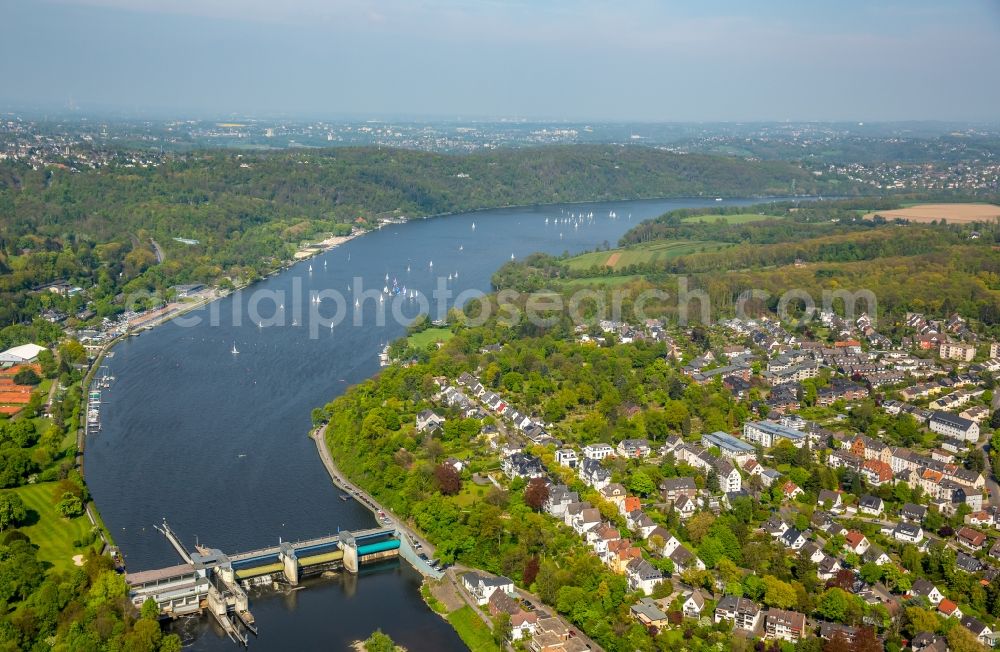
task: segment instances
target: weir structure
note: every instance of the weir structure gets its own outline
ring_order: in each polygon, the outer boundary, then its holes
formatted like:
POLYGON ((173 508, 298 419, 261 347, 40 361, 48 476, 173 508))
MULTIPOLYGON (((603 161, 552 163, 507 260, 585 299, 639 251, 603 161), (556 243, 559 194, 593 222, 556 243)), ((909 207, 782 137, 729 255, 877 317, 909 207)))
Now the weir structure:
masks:
POLYGON ((168 540, 183 560, 182 564, 159 569, 126 574, 130 600, 138 609, 151 598, 158 605, 161 617, 172 618, 208 611, 219 623, 233 641, 247 647, 250 633, 256 635, 257 631, 249 606, 247 591, 251 586, 281 582, 296 586, 304 577, 342 568, 351 573, 357 573, 362 565, 398 557, 400 552, 400 535, 393 526, 351 532, 341 531, 336 534, 295 542, 280 542, 276 545, 234 554, 226 554, 217 549, 196 546, 195 552, 189 552, 165 521, 158 529, 168 540))

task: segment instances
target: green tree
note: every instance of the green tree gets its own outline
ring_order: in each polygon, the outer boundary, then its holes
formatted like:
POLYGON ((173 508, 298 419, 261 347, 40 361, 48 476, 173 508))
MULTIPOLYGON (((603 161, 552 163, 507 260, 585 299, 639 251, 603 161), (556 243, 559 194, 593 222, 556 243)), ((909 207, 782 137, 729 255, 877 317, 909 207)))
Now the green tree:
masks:
POLYGON ((364 648, 366 652, 396 652, 397 648, 392 638, 385 634, 380 630, 376 630, 364 642, 364 648))
POLYGON ((851 598, 844 590, 834 587, 826 591, 821 595, 816 611, 826 619, 835 622, 845 622, 851 598))
POLYGON ((156 601, 152 598, 147 598, 145 602, 142 605, 140 612, 140 617, 145 619, 158 620, 160 613, 160 608, 156 601))
POLYGON ((9 491, 0 492, 0 532, 16 526, 25 519, 27 513, 23 502, 19 494, 9 491))
POLYGON ((83 503, 79 496, 69 492, 65 492, 59 501, 56 505, 56 511, 61 515, 68 518, 73 518, 82 515, 84 511, 83 503))
POLYGON ((647 497, 656 493, 657 487, 647 473, 642 470, 638 470, 633 473, 629 479, 628 486, 631 491, 644 497, 647 497))
POLYGON ((764 601, 767 606, 784 609, 788 609, 797 603, 797 593, 792 585, 777 578, 771 575, 767 575, 763 578, 764 586, 764 601))

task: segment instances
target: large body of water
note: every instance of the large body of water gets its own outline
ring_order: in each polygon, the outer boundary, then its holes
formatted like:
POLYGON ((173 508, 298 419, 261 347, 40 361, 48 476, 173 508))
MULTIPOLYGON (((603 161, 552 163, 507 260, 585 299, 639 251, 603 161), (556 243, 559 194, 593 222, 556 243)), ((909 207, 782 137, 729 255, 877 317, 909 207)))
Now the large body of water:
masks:
MULTIPOLYGON (((395 281, 429 296, 440 277, 454 276, 447 286, 456 293, 470 289, 488 291, 491 274, 507 260, 534 252, 577 252, 612 243, 638 222, 675 208, 743 203, 749 201, 658 200, 503 209, 413 221, 368 234, 188 316, 117 345, 107 367, 117 380, 104 397, 101 432, 90 436, 86 449, 86 478, 102 516, 124 554, 129 571, 177 564, 177 555, 153 526, 165 518, 188 546, 197 542, 232 553, 290 540, 376 525, 370 513, 353 501, 341 501, 308 436, 311 410, 379 371, 378 354, 385 343, 404 334, 406 327, 390 318, 383 327, 373 324, 378 298, 362 304, 363 325, 342 324, 311 329, 309 292, 333 289, 345 295, 347 312, 354 314, 355 278, 376 291, 395 281), (262 327, 245 315, 263 291, 274 293, 284 305, 286 325, 262 327), (560 220, 584 212, 595 216, 576 227, 560 220), (295 315, 297 292, 302 295, 302 314, 295 315)), ((250 643, 255 650, 335 650, 380 628, 410 650, 462 650, 466 648, 448 624, 426 607, 419 596, 420 576, 403 561, 337 578, 310 581, 293 593, 254 596, 252 606, 261 635, 250 643)), ((204 619, 185 626, 195 650, 232 650, 234 645, 204 619)), ((259 311, 266 318, 274 311, 274 303, 261 301, 259 311)), ((332 300, 318 304, 328 316, 335 312, 332 300)))

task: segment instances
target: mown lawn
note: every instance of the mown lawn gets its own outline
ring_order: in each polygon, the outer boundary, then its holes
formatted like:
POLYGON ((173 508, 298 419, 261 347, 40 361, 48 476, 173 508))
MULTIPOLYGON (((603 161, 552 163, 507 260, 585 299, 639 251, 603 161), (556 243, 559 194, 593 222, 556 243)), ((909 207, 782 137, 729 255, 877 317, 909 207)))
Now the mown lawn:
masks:
POLYGON ((413 348, 420 349, 424 349, 432 343, 441 342, 446 342, 454 336, 450 329, 446 328, 442 328, 432 327, 408 337, 408 344, 413 348))
POLYGON ((447 619, 472 652, 500 652, 500 649, 493 640, 491 630, 470 607, 467 605, 447 615, 447 619))
POLYGON ((703 251, 714 251, 730 245, 724 243, 705 241, 670 240, 661 240, 620 249, 587 253, 568 259, 567 264, 572 270, 586 270, 596 267, 610 267, 615 270, 638 264, 653 264, 666 261, 680 256, 703 251))
POLYGON ((85 515, 72 519, 65 519, 57 513, 52 498, 56 482, 46 482, 21 487, 13 489, 22 499, 28 512, 28 520, 30 524, 17 528, 31 539, 32 543, 39 547, 38 558, 53 565, 57 571, 67 569, 74 565, 72 557, 77 554, 81 554, 83 550, 74 547, 73 541, 84 539, 91 528, 90 523, 85 515))

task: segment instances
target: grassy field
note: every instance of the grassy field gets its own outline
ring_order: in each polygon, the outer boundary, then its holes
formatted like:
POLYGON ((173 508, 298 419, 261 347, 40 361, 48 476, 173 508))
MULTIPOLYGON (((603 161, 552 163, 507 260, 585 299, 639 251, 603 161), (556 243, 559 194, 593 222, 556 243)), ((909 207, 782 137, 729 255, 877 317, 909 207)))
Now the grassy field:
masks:
POLYGON ((720 215, 701 215, 685 217, 682 222, 709 222, 714 223, 720 220, 732 224, 737 224, 772 219, 782 219, 777 216, 752 213, 740 213, 742 214, 720 215))
POLYGON ((562 282, 562 286, 571 288, 599 286, 604 287, 614 287, 627 284, 644 278, 644 275, 624 275, 620 276, 602 276, 571 279, 562 282))
POLYGON ((28 511, 29 525, 18 528, 31 539, 32 543, 39 546, 38 556, 40 560, 51 563, 57 571, 67 569, 74 565, 72 557, 77 554, 81 554, 82 550, 74 547, 73 542, 84 538, 91 529, 89 521, 85 515, 70 520, 62 517, 56 512, 52 499, 55 482, 28 485, 13 489, 22 499, 28 511))
POLYGON ((500 652, 500 649, 493 640, 491 630, 468 605, 448 614, 447 619, 472 652, 500 652))
POLYGON ((730 245, 723 243, 707 241, 699 241, 673 240, 646 243, 627 248, 587 253, 571 258, 566 262, 572 270, 585 270, 595 267, 605 266, 619 269, 636 264, 646 264, 666 261, 681 256, 702 251, 714 251, 730 245))
POLYGON ((438 342, 445 342, 452 338, 454 334, 447 328, 440 328, 432 327, 408 337, 408 342, 409 346, 419 349, 425 349, 428 345, 438 342))

